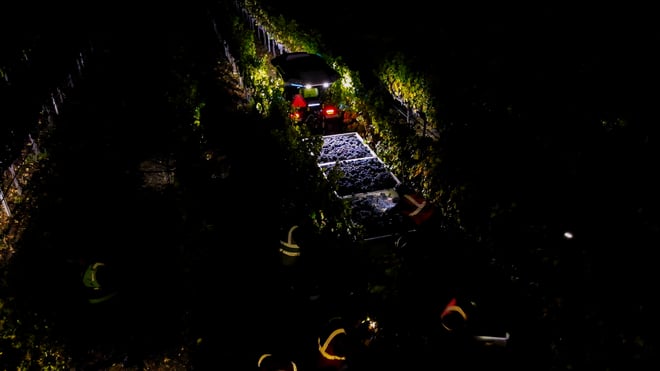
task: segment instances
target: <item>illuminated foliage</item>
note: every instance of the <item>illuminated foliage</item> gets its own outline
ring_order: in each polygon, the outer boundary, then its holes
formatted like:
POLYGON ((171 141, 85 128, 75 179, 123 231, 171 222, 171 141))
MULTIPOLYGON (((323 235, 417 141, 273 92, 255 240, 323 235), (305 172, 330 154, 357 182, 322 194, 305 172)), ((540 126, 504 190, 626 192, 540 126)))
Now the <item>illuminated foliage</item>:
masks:
POLYGON ((37 313, 29 313, 16 310, 15 303, 12 297, 0 298, 0 366, 4 369, 16 368, 22 370, 34 369, 47 370, 55 370, 70 369, 72 365, 67 349, 61 345, 54 339, 49 337, 48 321, 44 318, 40 318, 37 313))
POLYGON ((290 51, 302 51, 314 54, 320 53, 322 49, 319 35, 313 32, 303 30, 294 20, 286 19, 281 15, 273 16, 263 7, 263 4, 257 4, 257 1, 248 0, 243 3, 248 14, 256 21, 256 27, 261 27, 269 33, 270 37, 290 51))
POLYGON ((309 219, 319 235, 327 235, 334 239, 345 239, 350 240, 358 237, 359 229, 351 220, 349 205, 343 200, 336 197, 337 177, 325 177, 316 162, 321 150, 322 142, 322 137, 311 135, 306 127, 300 126, 288 125, 282 129, 273 130, 272 134, 283 156, 282 162, 278 167, 278 172, 282 175, 281 179, 282 186, 281 190, 282 204, 281 210, 286 217, 296 219, 301 217, 309 219))
POLYGON ((422 113, 429 125, 437 126, 433 99, 430 93, 430 87, 427 78, 412 69, 409 63, 401 53, 396 53, 390 57, 384 58, 382 63, 378 68, 376 72, 378 78, 386 87, 395 100, 399 101, 403 106, 415 113, 422 113))

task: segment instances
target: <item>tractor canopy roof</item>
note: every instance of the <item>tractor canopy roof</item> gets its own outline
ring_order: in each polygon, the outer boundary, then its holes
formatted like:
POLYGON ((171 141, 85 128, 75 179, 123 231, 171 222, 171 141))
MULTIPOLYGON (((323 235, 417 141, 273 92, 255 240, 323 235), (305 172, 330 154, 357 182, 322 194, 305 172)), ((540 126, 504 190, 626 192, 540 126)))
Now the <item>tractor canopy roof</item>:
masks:
POLYGON ((286 85, 303 87, 304 86, 328 86, 339 79, 340 75, 320 55, 303 52, 296 52, 292 53, 284 53, 270 60, 276 68, 286 85))

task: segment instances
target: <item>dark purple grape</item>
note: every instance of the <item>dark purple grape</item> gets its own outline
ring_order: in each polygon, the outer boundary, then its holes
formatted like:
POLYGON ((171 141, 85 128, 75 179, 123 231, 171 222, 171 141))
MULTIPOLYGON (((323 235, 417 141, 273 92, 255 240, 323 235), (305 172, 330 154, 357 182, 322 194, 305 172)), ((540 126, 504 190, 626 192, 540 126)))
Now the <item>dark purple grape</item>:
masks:
POLYGON ((375 153, 368 147, 357 133, 345 133, 343 134, 331 135, 323 137, 323 145, 319 156, 318 163, 321 164, 340 161, 371 157, 375 157, 375 153))

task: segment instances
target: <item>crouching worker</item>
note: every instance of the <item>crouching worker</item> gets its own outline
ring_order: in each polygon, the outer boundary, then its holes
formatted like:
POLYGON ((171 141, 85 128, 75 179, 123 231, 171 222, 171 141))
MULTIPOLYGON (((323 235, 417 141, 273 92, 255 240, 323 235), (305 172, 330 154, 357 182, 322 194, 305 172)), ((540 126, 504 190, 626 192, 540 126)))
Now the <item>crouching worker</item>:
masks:
POLYGON ((301 231, 299 225, 293 225, 283 229, 282 232, 283 235, 280 240, 279 252, 280 254, 281 264, 285 267, 291 267, 297 264, 300 259, 301 254, 299 242, 299 238, 301 231))
POLYGON ((324 371, 348 370, 348 348, 350 347, 348 334, 343 319, 339 317, 334 317, 322 328, 318 338, 318 369, 324 371))
POLYGON ((318 339, 318 370, 327 371, 342 371, 355 368, 362 369, 368 362, 367 352, 372 343, 379 337, 379 324, 369 316, 365 316, 356 322, 348 322, 341 317, 332 317, 321 330, 318 339))
POLYGON ((299 371, 295 362, 280 356, 274 355, 269 353, 265 353, 260 356, 257 363, 257 371, 299 371))
POLYGON ((447 332, 452 333, 461 333, 469 335, 473 342, 487 346, 494 346, 505 347, 509 340, 509 333, 503 330, 495 323, 485 323, 485 317, 484 313, 479 313, 476 302, 469 300, 459 300, 456 298, 452 298, 441 313, 441 317, 442 325, 447 332), (493 327, 497 328, 493 335, 493 327))
POLYGON ((118 280, 113 268, 102 262, 95 261, 87 265, 82 275, 82 282, 86 292, 87 301, 91 304, 97 304, 105 302, 116 296, 118 293, 116 286, 118 280))
POLYGON ((404 184, 400 184, 396 190, 400 197, 399 206, 398 204, 401 213, 416 225, 419 226, 423 224, 433 216, 435 207, 419 193, 404 184))

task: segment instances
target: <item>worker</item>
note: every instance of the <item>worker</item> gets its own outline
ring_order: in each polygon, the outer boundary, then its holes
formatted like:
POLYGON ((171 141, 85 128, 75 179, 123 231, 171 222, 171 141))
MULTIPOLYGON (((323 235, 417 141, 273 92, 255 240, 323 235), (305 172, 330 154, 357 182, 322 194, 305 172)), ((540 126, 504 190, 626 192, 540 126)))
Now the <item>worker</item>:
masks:
POLYGON ((456 298, 451 298, 451 299, 440 314, 440 317, 443 328, 449 332, 459 331, 467 327, 468 320, 471 319, 472 310, 477 306, 474 302, 461 303, 460 304, 456 298))
POLYGON ((289 267, 295 265, 298 261, 301 254, 300 247, 297 242, 296 238, 300 231, 299 227, 298 225, 294 225, 284 230, 285 234, 280 241, 279 251, 282 265, 289 267))
POLYGON ((333 317, 328 322, 321 330, 317 340, 318 346, 318 369, 324 371, 344 370, 348 368, 347 353, 348 353, 349 341, 348 335, 344 321, 341 317, 333 317))
POLYGON ((291 112, 290 116, 294 122, 300 122, 304 120, 306 111, 308 106, 307 102, 301 94, 296 94, 293 98, 291 108, 291 112))
POLYGON ((302 94, 295 94, 292 101, 292 106, 294 109, 298 109, 307 107, 307 103, 302 94))
POLYGON ((112 269, 104 263, 99 261, 95 261, 87 265, 82 275, 82 282, 88 294, 88 302, 92 304, 98 304, 107 301, 117 295, 118 293, 113 286, 116 282, 116 277, 113 277, 112 269))
POLYGON ((309 264, 302 261, 310 259, 308 255, 305 251, 306 246, 310 243, 307 231, 309 227, 303 222, 286 227, 281 229, 281 236, 279 242, 279 255, 280 265, 278 270, 282 285, 288 294, 297 295, 307 295, 314 286, 313 274, 310 270, 309 264))
POLYGON ((398 205, 402 214, 410 219, 414 224, 419 226, 431 218, 434 213, 434 206, 420 194, 409 187, 402 184, 397 187, 397 192, 399 195, 400 200, 398 205))
POLYGON ((280 356, 269 353, 263 353, 259 358, 257 364, 257 370, 262 371, 298 371, 297 365, 294 361, 284 358, 280 356))
POLYGON ((371 316, 366 315, 355 321, 349 321, 342 317, 333 317, 323 326, 317 340, 318 352, 318 370, 329 371, 347 370, 355 367, 362 369, 368 362, 369 349, 380 337, 380 327, 377 321, 371 316))
POLYGON ((461 335, 466 335, 475 342, 487 346, 495 345, 500 346, 506 346, 510 336, 508 332, 503 330, 495 323, 484 323, 483 313, 480 315, 477 310, 477 304, 471 300, 459 300, 453 297, 446 306, 440 315, 443 328, 450 333, 457 333, 461 335), (494 334, 487 333, 483 331, 492 332, 494 326, 498 329, 494 334))

